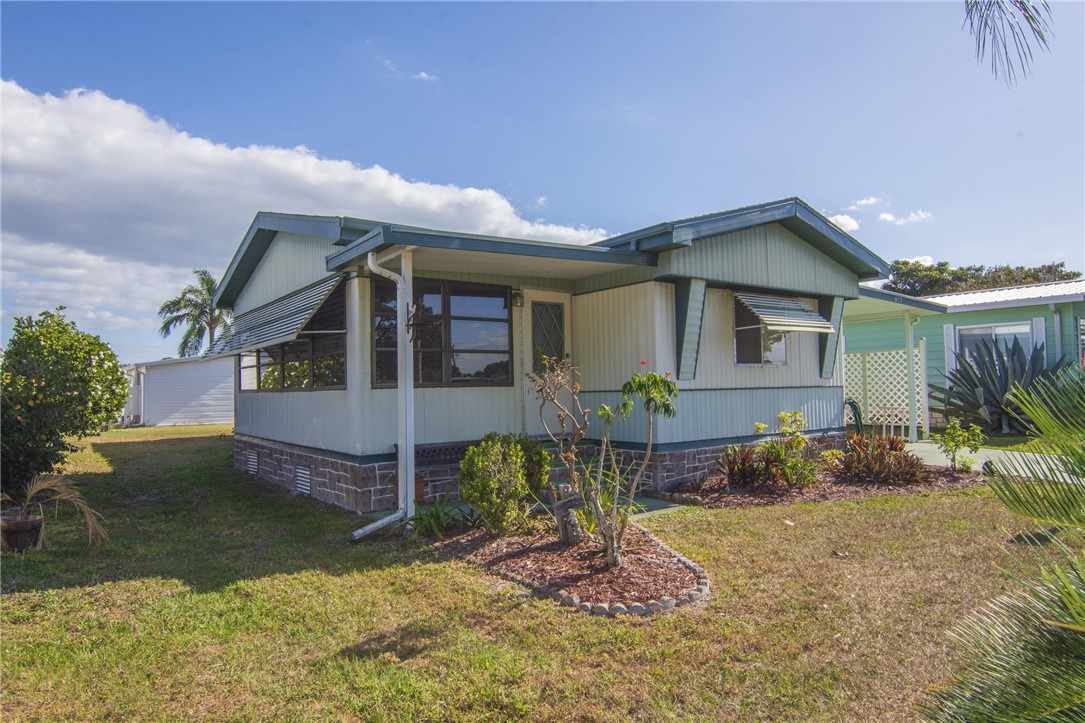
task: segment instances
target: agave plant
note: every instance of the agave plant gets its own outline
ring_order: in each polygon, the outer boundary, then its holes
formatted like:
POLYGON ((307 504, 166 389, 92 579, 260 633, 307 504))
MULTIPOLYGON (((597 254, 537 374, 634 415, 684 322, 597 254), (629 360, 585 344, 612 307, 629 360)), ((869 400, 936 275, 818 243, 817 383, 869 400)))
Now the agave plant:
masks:
POLYGON ((1045 455, 1012 455, 1005 461, 994 462, 986 483, 1011 511, 1070 532, 1046 549, 1036 537, 1029 538, 1029 552, 1021 558, 1020 589, 989 602, 962 625, 953 635, 971 656, 947 687, 935 692, 922 707, 930 721, 1085 721, 1085 550, 1081 535, 1085 514, 1085 371, 1071 366, 1053 378, 1038 380, 1030 390, 1014 389, 1010 396, 1031 421, 1030 431, 1038 436, 1045 455))
POLYGON ((1001 346, 986 340, 981 341, 978 349, 968 353, 956 351, 957 368, 947 373, 948 388, 932 384, 930 398, 944 408, 947 417, 958 417, 980 426, 988 433, 1023 433, 1028 429, 1029 417, 1010 398, 1010 392, 1016 387, 1026 391, 1038 380, 1052 378, 1073 365, 1072 361, 1062 360, 1050 366, 1046 365, 1045 348, 1042 343, 1034 347, 1030 353, 1026 353, 1018 338, 1010 344, 1004 342, 1001 346))

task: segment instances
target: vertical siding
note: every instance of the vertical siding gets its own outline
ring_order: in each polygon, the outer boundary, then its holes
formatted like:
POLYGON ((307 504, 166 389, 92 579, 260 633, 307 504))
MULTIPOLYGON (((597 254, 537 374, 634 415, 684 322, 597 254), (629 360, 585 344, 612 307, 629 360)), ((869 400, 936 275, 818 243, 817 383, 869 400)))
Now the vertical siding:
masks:
POLYGON ((144 404, 142 424, 148 426, 171 426, 175 425, 232 423, 234 419, 233 390, 233 358, 224 358, 205 362, 193 361, 146 367, 143 394, 144 404))
POLYGON ((815 295, 854 297, 858 296, 858 280, 856 276, 778 224, 771 224, 694 241, 691 247, 660 254, 658 273, 701 278, 725 284, 784 290, 815 295))
POLYGON ((674 348, 673 311, 668 322, 665 318, 666 310, 658 308, 660 294, 669 293, 673 309, 673 286, 658 282, 648 282, 573 297, 573 345, 575 361, 581 372, 581 383, 586 390, 617 390, 639 367, 640 360, 647 361, 650 369, 661 369, 668 364, 673 370, 674 348))
POLYGON ((240 314, 269 302, 327 276, 325 257, 335 248, 329 239, 286 233, 278 233, 238 297, 234 307, 234 314, 240 314))
POLYGON ((235 430, 239 434, 349 454, 361 454, 363 450, 359 440, 351 435, 352 426, 348 412, 348 390, 341 390, 264 393, 237 393, 235 430))

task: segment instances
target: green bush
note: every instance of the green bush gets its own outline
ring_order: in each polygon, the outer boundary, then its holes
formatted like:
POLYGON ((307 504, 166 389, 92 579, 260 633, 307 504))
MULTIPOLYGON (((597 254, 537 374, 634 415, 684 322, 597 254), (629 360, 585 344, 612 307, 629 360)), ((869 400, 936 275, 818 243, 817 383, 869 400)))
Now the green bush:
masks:
POLYGON ((867 437, 853 434, 848 437, 846 450, 835 471, 836 478, 845 483, 871 485, 903 485, 923 482, 925 467, 919 458, 905 450, 905 440, 899 436, 879 437, 867 437))
MULTIPOLYGON (((814 460, 815 448, 804 432, 806 424, 801 411, 791 411, 778 414, 777 437, 763 441, 753 447, 746 445, 728 447, 717 460, 716 465, 727 477, 729 484, 738 487, 747 487, 769 489, 777 491, 807 487, 817 481, 818 466, 814 460)), ((761 434, 768 428, 765 424, 757 423, 754 430, 761 434)))
POLYGON ((766 476, 763 464, 756 447, 749 445, 726 446, 723 454, 716 461, 717 467, 725 476, 730 486, 738 488, 755 488, 764 483, 766 476))
POLYGON ((958 420, 952 419, 943 434, 934 434, 930 436, 939 449, 944 454, 949 458, 952 470, 970 471, 976 461, 970 457, 957 457, 962 450, 967 449, 973 453, 977 452, 985 440, 985 436, 980 428, 975 425, 971 425, 966 429, 962 429, 958 420))
POLYGON ((527 525, 527 507, 525 500, 529 491, 525 478, 523 453, 518 443, 505 443, 500 437, 484 439, 476 446, 470 447, 460 465, 459 483, 460 493, 464 501, 477 511, 482 521, 490 531, 496 534, 505 534, 525 529, 527 525))
POLYGON ((490 432, 482 440, 498 440, 504 445, 518 444, 523 454, 525 479, 530 493, 537 498, 542 490, 547 487, 553 458, 540 441, 521 433, 519 434, 490 432))
POLYGON ((36 475, 52 472, 74 448, 69 440, 98 434, 121 413, 128 395, 127 380, 112 350, 100 338, 78 330, 74 323, 66 320, 60 310, 42 312, 38 317, 17 317, 2 362, 2 392, 0 442, 0 478, 5 492, 17 499, 24 494, 27 486, 36 475))

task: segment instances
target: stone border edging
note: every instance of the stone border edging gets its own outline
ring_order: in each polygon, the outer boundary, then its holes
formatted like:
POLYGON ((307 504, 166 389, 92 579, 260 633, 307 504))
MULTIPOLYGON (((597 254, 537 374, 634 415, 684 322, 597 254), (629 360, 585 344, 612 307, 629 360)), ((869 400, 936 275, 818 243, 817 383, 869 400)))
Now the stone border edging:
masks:
POLYGON ((653 600, 632 603, 627 606, 620 603, 611 605, 581 601, 579 596, 545 585, 532 582, 512 573, 498 569, 489 565, 471 561, 464 557, 456 555, 462 559, 478 566, 506 580, 526 587, 541 597, 552 599, 562 605, 587 614, 612 617, 620 615, 645 616, 653 615, 685 605, 707 599, 710 594, 710 582, 706 572, 702 567, 674 550, 664 543, 643 527, 633 523, 635 527, 697 576, 697 584, 692 588, 683 591, 676 597, 666 596, 657 601, 653 600))

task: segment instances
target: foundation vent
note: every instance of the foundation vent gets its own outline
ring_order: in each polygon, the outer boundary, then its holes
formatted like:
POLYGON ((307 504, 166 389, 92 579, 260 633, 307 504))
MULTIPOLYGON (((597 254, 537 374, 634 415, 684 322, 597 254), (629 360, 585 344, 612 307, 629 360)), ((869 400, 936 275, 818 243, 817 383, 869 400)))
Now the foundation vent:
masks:
POLYGON ((307 466, 299 466, 295 468, 295 492, 299 495, 310 496, 311 492, 311 469, 307 466))
POLYGON ((247 453, 245 469, 247 473, 254 476, 258 474, 258 452, 250 452, 247 453))

